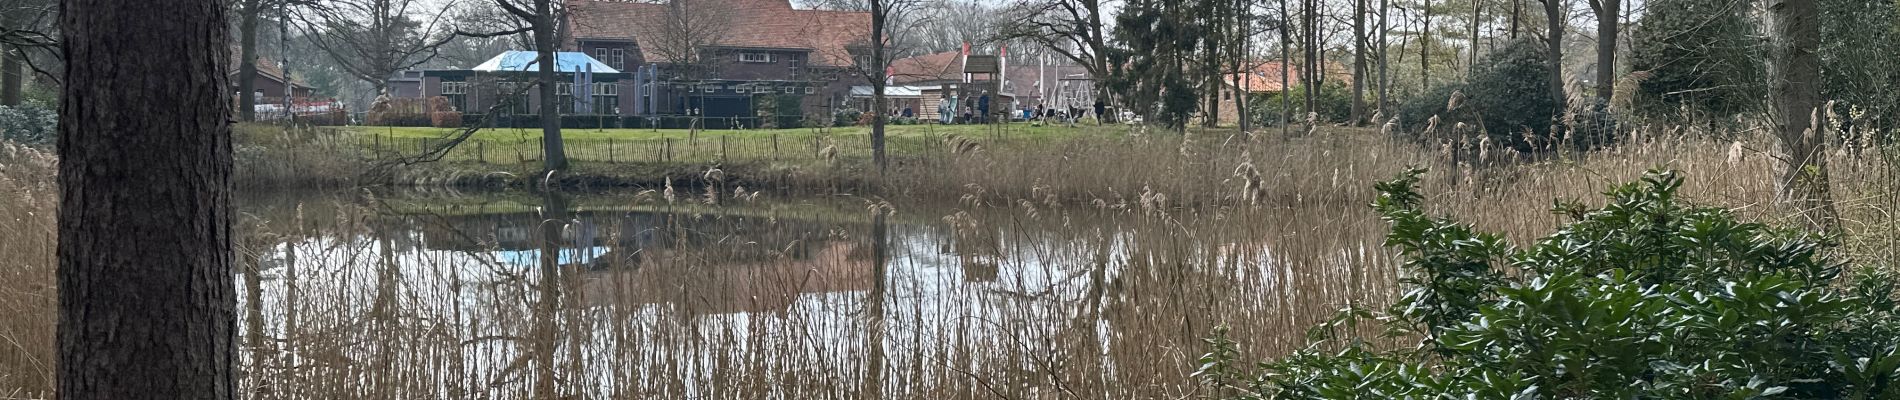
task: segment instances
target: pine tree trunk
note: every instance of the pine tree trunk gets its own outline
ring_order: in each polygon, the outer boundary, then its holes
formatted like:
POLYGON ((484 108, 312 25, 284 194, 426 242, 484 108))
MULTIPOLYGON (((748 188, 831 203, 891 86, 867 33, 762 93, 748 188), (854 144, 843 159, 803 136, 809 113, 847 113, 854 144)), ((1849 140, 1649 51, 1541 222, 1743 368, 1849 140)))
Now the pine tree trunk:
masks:
MULTIPOLYGON (((1389 14, 1389 0, 1381 0, 1378 26, 1378 88, 1377 101, 1380 112, 1389 118, 1392 114, 1389 104, 1389 89, 1390 81, 1388 77, 1388 51, 1389 47, 1388 36, 1390 32, 1388 20, 1389 14)), ((1374 123, 1383 124, 1380 120, 1374 123)))
POLYGON ((1826 155, 1825 110, 1821 110, 1820 77, 1818 11, 1815 0, 1773 0, 1768 5, 1772 42, 1769 52, 1770 79, 1770 94, 1776 128, 1774 132, 1786 151, 1790 162, 1781 179, 1781 198, 1807 213, 1809 227, 1818 231, 1834 231, 1839 229, 1831 195, 1826 155))
POLYGON ((65 0, 60 15, 63 54, 67 57, 59 127, 61 201, 58 228, 59 287, 58 384, 60 399, 235 399, 236 294, 231 231, 231 143, 226 14, 223 2, 210 0, 149 0, 145 1, 65 0))
POLYGON ((539 67, 537 78, 540 83, 538 88, 540 101, 539 110, 543 134, 544 158, 544 168, 549 171, 562 171, 570 167, 565 153, 561 130, 561 120, 558 113, 556 85, 560 82, 555 75, 555 48, 557 41, 554 28, 555 23, 551 0, 535 0, 537 21, 533 24, 533 29, 539 67))
POLYGON ((1292 42, 1285 22, 1290 20, 1288 13, 1287 0, 1279 0, 1281 30, 1279 28, 1281 45, 1280 83, 1281 89, 1279 114, 1282 137, 1286 137, 1289 133, 1290 95, 1290 78, 1289 74, 1291 46, 1292 42))

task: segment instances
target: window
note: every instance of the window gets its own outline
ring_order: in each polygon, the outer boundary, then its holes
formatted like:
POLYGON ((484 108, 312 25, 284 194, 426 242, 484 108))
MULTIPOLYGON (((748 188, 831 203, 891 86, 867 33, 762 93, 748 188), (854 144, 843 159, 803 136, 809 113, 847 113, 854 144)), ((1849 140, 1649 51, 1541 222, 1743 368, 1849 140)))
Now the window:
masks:
POLYGON ((787 60, 789 68, 795 69, 801 66, 801 60, 794 59, 787 60))
POLYGON ((773 62, 772 57, 770 53, 756 52, 741 52, 739 55, 739 61, 749 63, 769 63, 773 62))
POLYGON ((815 88, 813 87, 807 87, 804 89, 804 93, 808 95, 816 93, 815 92, 815 88))
POLYGON ((616 69, 625 69, 625 57, 626 53, 624 49, 615 48, 612 52, 613 61, 612 66, 616 69))
POLYGON ((594 87, 593 94, 596 96, 617 96, 617 87, 615 83, 593 83, 594 87))
POLYGON ((747 90, 748 91, 746 87, 741 86, 739 87, 735 87, 734 90, 735 93, 742 94, 747 93, 747 90))
POLYGON ((557 95, 563 95, 563 96, 572 94, 573 84, 564 82, 557 85, 557 95))
POLYGON ((861 68, 869 68, 872 64, 872 57, 868 55, 859 55, 855 57, 856 64, 861 68))
POLYGON ((467 82, 442 82, 440 92, 444 95, 454 95, 465 94, 466 92, 467 82))
POLYGON ((609 62, 608 54, 609 48, 599 47, 595 49, 595 58, 600 61, 605 62, 609 62))

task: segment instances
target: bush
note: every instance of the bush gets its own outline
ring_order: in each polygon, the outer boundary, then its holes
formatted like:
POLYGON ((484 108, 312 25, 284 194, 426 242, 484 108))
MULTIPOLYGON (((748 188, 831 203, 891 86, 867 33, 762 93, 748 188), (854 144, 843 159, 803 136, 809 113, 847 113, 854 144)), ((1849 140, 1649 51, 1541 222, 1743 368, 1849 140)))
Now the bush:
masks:
POLYGON ((339 109, 324 113, 301 115, 298 116, 298 122, 309 125, 316 126, 343 126, 350 125, 349 116, 344 110, 339 109))
POLYGON ((863 113, 854 109, 847 108, 841 109, 834 113, 834 121, 832 126, 853 126, 857 125, 863 113))
MULTIPOLYGON (((1552 143, 1550 126, 1557 114, 1557 106, 1553 99, 1548 80, 1552 70, 1546 59, 1546 47, 1536 40, 1524 39, 1512 43, 1486 56, 1472 72, 1468 84, 1440 86, 1400 104, 1401 125, 1407 132, 1420 133, 1428 126, 1427 121, 1434 116, 1439 116, 1439 134, 1447 133, 1455 123, 1462 122, 1476 126, 1489 135, 1494 143, 1507 144, 1521 151, 1532 151, 1536 147, 1530 142, 1552 143), (1454 93, 1463 93, 1463 97, 1454 110, 1449 108, 1454 93)), ((1463 135, 1477 135, 1476 129, 1469 132, 1458 132, 1463 135)))
POLYGON ((56 143, 58 118, 57 110, 39 101, 28 101, 18 106, 0 106, 0 141, 4 141, 34 146, 50 146, 56 143))
POLYGON ((1235 350, 1218 332, 1199 376, 1211 383, 1249 387, 1270 398, 1337 398, 1369 395, 1384 398, 1441 398, 1453 394, 1483 398, 1897 398, 1900 394, 1900 321, 1895 320, 1894 278, 1873 267, 1850 270, 1832 256, 1833 240, 1741 221, 1726 209, 1685 205, 1676 199, 1682 180, 1672 172, 1657 172, 1609 192, 1609 205, 1596 209, 1561 201, 1554 211, 1574 221, 1527 247, 1515 248, 1499 237, 1444 218, 1430 217, 1421 207, 1422 195, 1413 191, 1420 170, 1376 186, 1382 193, 1373 206, 1392 227, 1386 243, 1404 255, 1407 291, 1382 320, 1389 336, 1423 338, 1421 351, 1374 349, 1350 327, 1375 317, 1371 311, 1350 308, 1333 321, 1315 328, 1311 347, 1264 366, 1262 376, 1242 376, 1233 365, 1235 350))
POLYGON ((464 123, 462 113, 454 111, 439 111, 431 113, 431 126, 441 128, 457 128, 462 127, 464 123))
MULTIPOLYGON (((1345 82, 1332 79, 1321 84, 1315 95, 1315 109, 1321 122, 1344 122, 1350 118, 1351 106, 1351 93, 1345 82)), ((1278 125, 1281 105, 1278 92, 1253 95, 1256 97, 1251 103, 1255 108, 1249 111, 1256 122, 1266 125, 1278 125)), ((1300 86, 1289 89, 1288 106, 1291 112, 1287 116, 1291 123, 1300 123, 1304 121, 1308 112, 1304 102, 1307 86, 1300 86)))

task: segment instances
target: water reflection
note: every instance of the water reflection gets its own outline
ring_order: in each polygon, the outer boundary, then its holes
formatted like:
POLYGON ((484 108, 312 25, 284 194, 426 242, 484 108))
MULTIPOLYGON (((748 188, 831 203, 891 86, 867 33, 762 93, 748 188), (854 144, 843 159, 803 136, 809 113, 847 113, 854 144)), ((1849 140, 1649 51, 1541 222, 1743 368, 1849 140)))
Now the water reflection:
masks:
POLYGON ((1345 299, 1384 299, 1391 278, 1377 253, 1340 251, 1338 243, 1376 243, 1377 233, 1347 235, 1322 247, 1263 221, 1360 218, 1341 214, 1262 210, 1164 215, 1110 209, 1030 210, 829 199, 743 205, 635 204, 631 195, 508 194, 489 196, 380 196, 345 193, 249 199, 245 210, 255 217, 245 246, 255 268, 242 270, 248 389, 262 398, 958 398, 1177 397, 1193 390, 1190 364, 1201 336, 1223 321, 1261 351, 1284 351, 1299 343, 1299 327, 1326 315, 1345 299))

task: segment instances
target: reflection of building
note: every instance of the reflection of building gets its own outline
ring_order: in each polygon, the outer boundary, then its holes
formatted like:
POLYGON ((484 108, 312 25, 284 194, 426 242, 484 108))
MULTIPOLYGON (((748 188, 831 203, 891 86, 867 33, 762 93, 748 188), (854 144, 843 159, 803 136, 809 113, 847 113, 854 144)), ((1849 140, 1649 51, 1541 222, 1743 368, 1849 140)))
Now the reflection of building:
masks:
MULTIPOLYGON (((559 245, 559 263, 571 271, 586 271, 575 277, 584 303, 597 305, 670 303, 693 313, 722 313, 782 310, 801 294, 868 290, 874 281, 869 247, 830 235, 839 224, 786 219, 641 212, 581 212, 570 214, 559 245)), ((425 249, 491 254, 504 263, 529 268, 539 264, 543 215, 533 212, 430 217, 418 225, 425 249)))

